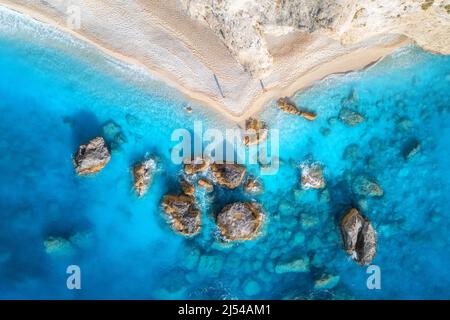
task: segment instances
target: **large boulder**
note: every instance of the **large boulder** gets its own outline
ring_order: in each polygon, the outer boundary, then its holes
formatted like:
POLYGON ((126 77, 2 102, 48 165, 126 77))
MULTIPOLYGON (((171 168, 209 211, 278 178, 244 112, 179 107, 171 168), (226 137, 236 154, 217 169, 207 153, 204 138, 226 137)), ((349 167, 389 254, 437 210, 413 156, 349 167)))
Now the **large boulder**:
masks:
POLYGON ((80 175, 86 175, 98 173, 99 171, 103 169, 110 159, 110 153, 103 138, 104 137, 96 137, 90 141, 86 144, 80 145, 78 149, 73 158, 73 164, 75 168, 76 173, 80 175))
POLYGON ((257 144, 267 139, 268 133, 268 129, 266 124, 264 121, 255 119, 256 118, 250 118, 246 120, 245 125, 244 141, 244 145, 248 146, 257 144))
POLYGON ((360 214, 357 209, 353 208, 344 216, 341 222, 341 230, 345 249, 355 262, 361 265, 369 265, 376 255, 376 234, 371 224, 366 217, 360 214))
POLYGON ((264 216, 259 205, 248 202, 235 202, 224 207, 217 217, 216 221, 222 236, 225 240, 232 241, 242 241, 254 239, 258 234, 262 225, 264 216))
POLYGON ((170 219, 172 224, 172 228, 176 231, 182 234, 187 236, 191 236, 196 234, 200 231, 201 225, 201 220, 200 211, 197 206, 194 198, 186 195, 165 195, 163 199, 162 204, 163 209, 170 219))
POLYGON ((384 194, 383 190, 377 182, 363 175, 359 175, 353 182, 352 187, 354 193, 361 196, 374 197, 380 197, 384 194))
POLYGON ((245 166, 240 165, 236 164, 221 164, 213 163, 211 166, 213 176, 214 176, 217 181, 217 183, 231 189, 237 188, 242 182, 246 174, 246 170, 245 166))
POLYGON ((149 159, 137 164, 133 167, 134 187, 136 192, 139 197, 143 196, 147 192, 152 180, 156 166, 156 161, 153 159, 149 159))
POLYGON ((317 163, 304 163, 300 165, 301 169, 301 184, 303 189, 321 189, 325 187, 325 180, 323 174, 323 170, 321 165, 317 163))

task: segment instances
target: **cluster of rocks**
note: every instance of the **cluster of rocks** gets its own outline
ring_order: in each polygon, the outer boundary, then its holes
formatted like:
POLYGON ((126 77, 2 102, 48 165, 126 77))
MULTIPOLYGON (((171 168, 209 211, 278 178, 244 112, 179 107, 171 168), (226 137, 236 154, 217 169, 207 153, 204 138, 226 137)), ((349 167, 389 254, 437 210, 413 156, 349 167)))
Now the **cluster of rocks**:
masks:
MULTIPOLYGON (((230 189, 237 189, 243 182, 247 172, 245 166, 232 163, 211 163, 210 159, 197 158, 185 162, 183 170, 183 175, 180 180, 182 195, 165 195, 162 201, 162 208, 171 220, 173 229, 178 232, 186 236, 192 236, 198 233, 201 228, 201 215, 196 197, 196 185, 204 190, 208 193, 214 191, 214 184, 230 189)), ((264 216, 261 208, 258 204, 251 202, 237 202, 226 205, 216 216, 216 222, 222 236, 222 239, 226 241, 243 241, 252 239, 257 236, 260 230, 264 216)), ((249 177, 245 184, 248 190, 252 194, 262 192, 262 184, 253 177, 249 177)))
POLYGON ((315 120, 317 116, 316 114, 302 110, 301 110, 292 102, 287 98, 285 97, 286 98, 281 98, 277 100, 277 104, 280 109, 285 112, 291 114, 301 116, 310 121, 315 120))
MULTIPOLYGON (((77 174, 83 176, 96 174, 102 170, 111 159, 111 154, 104 138, 99 136, 91 140, 86 144, 81 144, 73 157, 73 164, 77 174)), ((136 192, 139 197, 143 196, 147 191, 152 181, 153 175, 156 169, 156 160, 151 158, 146 158, 145 160, 133 166, 133 174, 134 182, 133 184, 136 192)), ((116 132, 116 131, 117 127, 112 128, 110 123, 107 127, 109 128, 109 133, 122 134, 116 132)))
POLYGON ((263 141, 267 139, 268 133, 268 129, 267 125, 264 121, 253 118, 250 118, 245 121, 245 131, 243 139, 244 145, 249 146, 258 144, 263 141))

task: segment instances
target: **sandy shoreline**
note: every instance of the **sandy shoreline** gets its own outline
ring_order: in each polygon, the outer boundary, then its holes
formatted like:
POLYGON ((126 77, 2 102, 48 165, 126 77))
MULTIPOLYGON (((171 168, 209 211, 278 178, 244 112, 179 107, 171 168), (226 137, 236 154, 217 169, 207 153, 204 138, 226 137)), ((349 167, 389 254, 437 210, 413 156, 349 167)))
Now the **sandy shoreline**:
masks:
MULTIPOLYGON (((146 16, 145 23, 151 20, 154 24, 149 27, 148 36, 158 35, 159 42, 152 42, 150 47, 144 31, 140 34, 120 42, 123 33, 132 32, 126 28, 112 36, 107 28, 97 31, 92 21, 87 24, 86 29, 72 30, 65 26, 65 21, 56 13, 7 1, 0 0, 0 5, 31 17, 41 22, 49 24, 94 46, 104 53, 126 63, 142 66, 153 76, 178 90, 189 99, 217 110, 231 120, 238 122, 256 114, 270 101, 282 96, 292 96, 298 91, 332 74, 341 73, 362 69, 412 41, 405 37, 397 35, 376 39, 373 43, 345 48, 326 39, 320 38, 315 39, 312 46, 314 50, 337 48, 330 54, 324 55, 318 54, 312 58, 312 52, 303 52, 295 47, 295 41, 291 42, 293 49, 279 57, 274 66, 274 71, 266 78, 262 80, 266 90, 262 90, 259 79, 252 79, 230 55, 227 50, 214 35, 206 33, 202 26, 191 25, 197 32, 192 32, 192 37, 189 32, 183 33, 182 27, 188 18, 184 17, 167 18, 174 9, 155 1, 155 9, 160 9, 161 16, 148 16, 148 12, 139 13, 146 16), (216 74, 225 96, 223 99, 212 76, 216 74), (207 45, 202 44, 203 38, 210 40, 207 45), (136 51, 132 48, 136 38, 136 51)), ((95 17, 97 8, 89 8, 95 17)))

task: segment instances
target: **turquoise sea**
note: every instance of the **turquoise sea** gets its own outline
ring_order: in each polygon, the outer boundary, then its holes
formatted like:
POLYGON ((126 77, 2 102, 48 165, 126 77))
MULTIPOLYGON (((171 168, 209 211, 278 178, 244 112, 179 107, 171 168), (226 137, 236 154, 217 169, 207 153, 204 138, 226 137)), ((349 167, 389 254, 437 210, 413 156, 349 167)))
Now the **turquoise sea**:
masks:
MULTIPOLYGON (((172 163, 170 158, 172 130, 179 128, 193 129, 194 121, 203 121, 204 128, 230 128, 234 126, 209 109, 191 103, 174 90, 153 79, 144 71, 109 58, 91 47, 35 21, 25 19, 10 11, 0 9, 0 298, 113 299, 335 299, 450 299, 450 211, 447 206, 450 201, 450 57, 428 53, 414 46, 404 48, 363 71, 331 76, 296 95, 292 100, 319 114, 313 123, 279 111, 272 101, 259 116, 280 133, 280 171, 274 176, 261 176, 266 192, 253 198, 263 205, 267 217, 261 236, 250 242, 223 246, 218 240, 213 218, 223 205, 238 199, 252 199, 240 190, 232 192, 220 189, 202 199, 203 228, 198 236, 187 238, 175 234, 165 220, 160 208, 161 197, 168 192, 176 192, 181 167, 172 163), (372 221, 378 237, 377 254, 373 262, 381 271, 381 290, 368 290, 366 269, 351 261, 342 248, 338 219, 352 206, 357 207, 372 221), (120 128, 121 140, 105 169, 95 177, 81 178, 74 174, 71 157, 79 145, 102 133, 102 126, 113 121, 120 128), (139 200, 133 193, 130 167, 147 152, 158 157, 160 166, 148 195, 139 200), (327 188, 321 191, 300 189, 298 164, 306 160, 318 161, 324 166, 327 188), (384 191, 383 197, 364 198, 354 193, 352 185, 360 174, 377 180, 384 191), (344 106, 362 113, 366 120, 353 128, 344 124, 337 117, 344 106), (68 290, 66 268, 74 264, 81 267, 81 290, 68 290), (305 265, 303 272, 279 272, 284 264, 301 259, 305 265), (334 278, 327 288, 314 288, 315 281, 325 274, 334 278), (404 156, 405 150, 414 142, 420 142, 420 151, 408 160, 404 156), (192 113, 184 112, 187 106, 194 108, 192 113)), ((249 171, 258 175, 257 166, 249 166, 249 171)))

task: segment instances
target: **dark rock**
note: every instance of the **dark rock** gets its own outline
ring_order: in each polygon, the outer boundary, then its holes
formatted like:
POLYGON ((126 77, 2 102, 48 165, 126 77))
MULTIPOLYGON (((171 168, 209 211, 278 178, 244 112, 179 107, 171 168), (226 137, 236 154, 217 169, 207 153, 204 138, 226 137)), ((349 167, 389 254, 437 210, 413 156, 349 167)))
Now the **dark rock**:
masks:
POLYGON ((86 144, 81 145, 78 149, 73 158, 73 164, 78 175, 85 175, 94 174, 98 172, 103 169, 110 159, 110 154, 105 142, 102 137, 96 137, 90 141, 86 144))
POLYGON ((246 167, 236 164, 222 164, 212 163, 211 167, 213 175, 219 184, 231 189, 237 188, 242 182, 245 176, 246 172, 246 167))
POLYGON ((222 236, 225 240, 232 241, 238 241, 251 240, 257 236, 262 225, 264 216, 259 205, 247 202, 237 202, 225 206, 218 215, 216 221, 222 236))
POLYGON ((173 229, 178 232, 182 234, 187 236, 191 236, 196 234, 200 231, 201 227, 201 222, 200 211, 197 206, 194 198, 186 195, 167 195, 163 197, 162 205, 163 209, 169 217, 171 221, 173 229))
POLYGON ((421 145, 419 141, 416 139, 411 139, 411 140, 407 142, 402 152, 403 156, 405 160, 408 160, 415 156, 420 150, 421 149, 421 145))
POLYGON ((341 230, 345 249, 355 262, 361 265, 367 265, 371 263, 376 254, 376 234, 371 224, 368 219, 361 215, 358 210, 353 208, 345 215, 341 222, 341 230))

